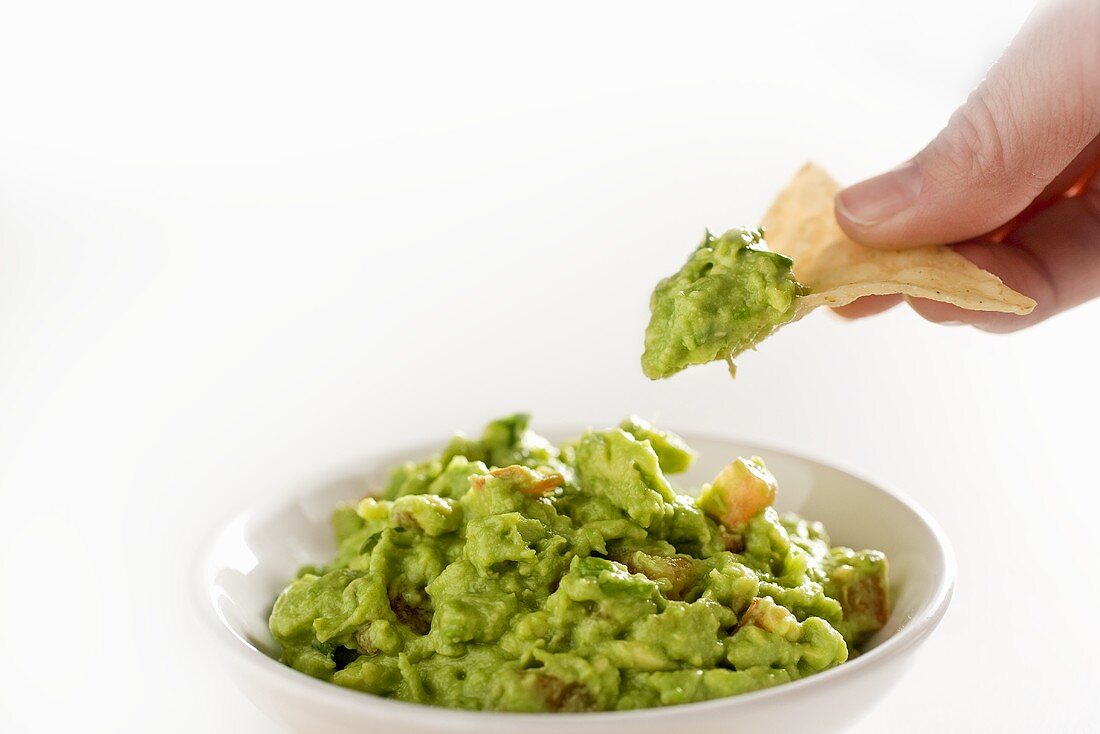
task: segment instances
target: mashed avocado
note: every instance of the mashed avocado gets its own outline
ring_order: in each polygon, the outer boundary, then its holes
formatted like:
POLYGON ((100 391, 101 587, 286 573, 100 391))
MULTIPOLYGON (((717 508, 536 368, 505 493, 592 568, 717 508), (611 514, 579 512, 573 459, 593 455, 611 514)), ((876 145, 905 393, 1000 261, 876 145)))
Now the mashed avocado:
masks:
POLYGON ((338 551, 326 566, 304 568, 276 600, 269 624, 286 664, 318 678, 385 697, 457 708, 531 712, 614 710, 677 704, 738 694, 791 681, 844 663, 864 637, 883 625, 889 613, 886 558, 880 553, 832 546, 821 524, 779 514, 771 507, 777 483, 759 459, 736 459, 694 498, 675 492, 666 475, 687 469, 695 455, 680 438, 632 417, 616 428, 590 432, 558 448, 528 429, 528 416, 516 415, 491 422, 479 440, 457 435, 437 456, 395 468, 381 494, 337 509, 332 520, 338 551))
POLYGON ((643 372, 651 379, 665 378, 690 366, 732 357, 758 343, 779 326, 794 319, 796 298, 807 291, 791 275, 792 261, 786 256, 767 250, 762 229, 736 228, 716 238, 708 232, 684 266, 675 274, 659 282, 651 298, 651 319, 645 333, 645 348, 642 360, 643 372))

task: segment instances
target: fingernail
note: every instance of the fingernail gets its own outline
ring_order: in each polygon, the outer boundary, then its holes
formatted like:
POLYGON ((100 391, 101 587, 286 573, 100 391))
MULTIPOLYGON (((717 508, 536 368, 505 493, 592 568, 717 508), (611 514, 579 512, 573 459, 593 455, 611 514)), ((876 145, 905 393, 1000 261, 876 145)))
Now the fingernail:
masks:
POLYGON ((854 185, 842 191, 837 197, 836 205, 839 212, 853 222, 863 225, 872 225, 881 223, 905 209, 915 201, 921 191, 922 183, 922 176, 918 163, 910 162, 900 167, 854 185))

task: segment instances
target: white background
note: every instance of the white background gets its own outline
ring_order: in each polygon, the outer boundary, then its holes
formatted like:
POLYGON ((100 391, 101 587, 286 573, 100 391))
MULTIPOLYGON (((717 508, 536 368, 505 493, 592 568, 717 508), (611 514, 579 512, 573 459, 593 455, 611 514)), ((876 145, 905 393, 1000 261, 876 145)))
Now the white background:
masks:
POLYGON ((703 230, 754 222, 779 186, 810 156, 849 182, 893 165, 923 146, 979 79, 1029 11, 1026 1, 913 3, 596 4, 403 6, 397 13, 359 3, 22 4, 0 10, 0 494, 0 727, 6 732, 70 731, 271 733, 275 728, 231 687, 207 649, 188 600, 188 567, 195 547, 215 521, 246 501, 354 460, 370 448, 440 437, 514 409, 530 409, 543 424, 609 423, 632 411, 674 426, 807 450, 880 477, 916 497, 947 528, 957 548, 959 581, 953 608, 909 675, 857 731, 1083 730, 1096 726, 1095 692, 1096 364, 1100 303, 1007 338, 929 325, 903 309, 857 324, 819 314, 784 331, 743 361, 736 383, 717 364, 653 385, 637 366, 649 287, 682 261, 703 230))

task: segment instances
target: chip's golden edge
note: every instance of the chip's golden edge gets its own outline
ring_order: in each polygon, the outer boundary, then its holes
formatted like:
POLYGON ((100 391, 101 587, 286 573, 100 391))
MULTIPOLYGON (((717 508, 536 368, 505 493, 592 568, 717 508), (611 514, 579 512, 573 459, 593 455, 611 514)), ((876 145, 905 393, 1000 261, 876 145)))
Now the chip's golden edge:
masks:
POLYGON ((1032 312, 1037 304, 1034 300, 1020 294, 1019 301, 1012 302, 984 296, 948 296, 937 290, 922 288, 911 284, 892 282, 864 283, 851 286, 843 286, 809 294, 801 298, 798 307, 800 317, 819 307, 825 306, 833 308, 844 306, 866 296, 899 294, 911 297, 927 299, 950 304, 966 310, 1007 313, 1018 315, 1026 315, 1032 312))

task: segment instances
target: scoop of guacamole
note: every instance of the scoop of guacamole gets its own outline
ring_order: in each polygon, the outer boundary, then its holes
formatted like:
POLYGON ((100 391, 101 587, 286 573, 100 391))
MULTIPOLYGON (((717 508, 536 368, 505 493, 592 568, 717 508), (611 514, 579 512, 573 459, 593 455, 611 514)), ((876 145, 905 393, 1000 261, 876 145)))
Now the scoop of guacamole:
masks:
POLYGON ((884 624, 889 613, 886 558, 878 551, 833 547, 821 524, 775 512, 776 481, 758 458, 736 458, 694 497, 676 492, 667 476, 689 468, 695 453, 679 438, 633 417, 608 430, 592 430, 558 447, 528 429, 528 416, 519 414, 492 421, 479 438, 456 436, 437 455, 396 467, 379 494, 336 509, 332 521, 337 550, 328 564, 304 568, 276 599, 269 624, 286 664, 317 678, 384 697, 454 708, 524 712, 604 711, 670 705, 734 695, 785 683, 839 665, 854 655, 861 641, 884 624))
POLYGON ((790 258, 766 249, 763 229, 735 228, 717 237, 708 232, 682 268, 675 274, 658 282, 651 299, 651 318, 645 333, 645 347, 642 359, 643 372, 651 379, 665 378, 690 366, 722 359, 730 360, 739 353, 753 347, 776 328, 794 319, 796 299, 808 291, 792 277, 790 258))

